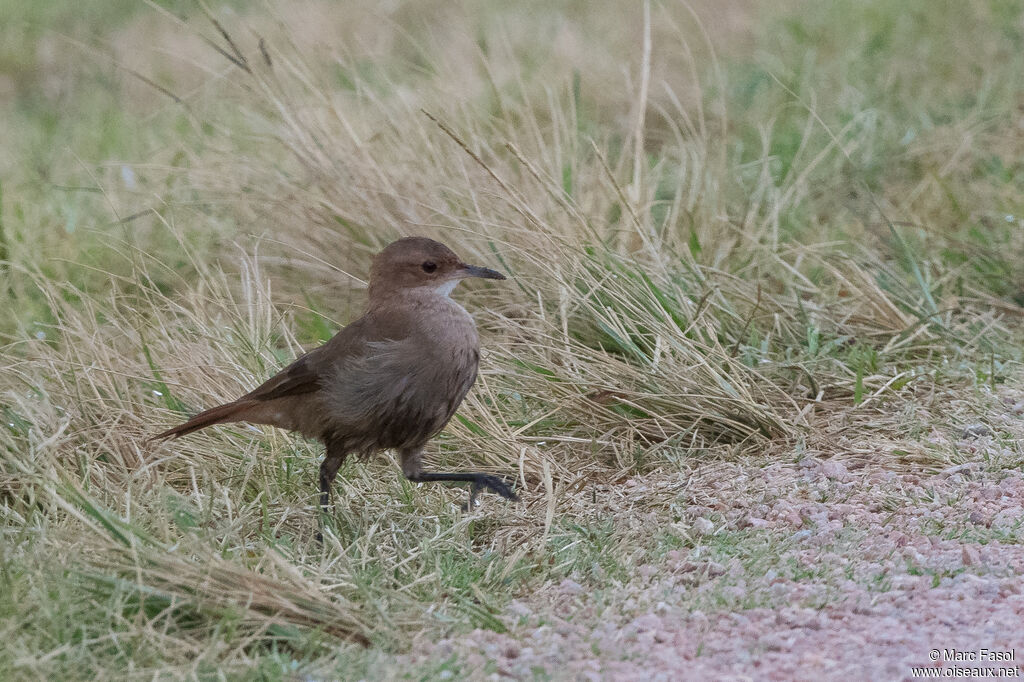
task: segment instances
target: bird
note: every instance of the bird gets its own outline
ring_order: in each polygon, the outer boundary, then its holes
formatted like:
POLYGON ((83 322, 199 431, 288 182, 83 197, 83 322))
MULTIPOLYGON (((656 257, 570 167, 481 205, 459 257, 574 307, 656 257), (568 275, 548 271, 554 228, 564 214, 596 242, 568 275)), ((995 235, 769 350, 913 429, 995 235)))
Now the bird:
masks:
POLYGON ((279 427, 322 442, 326 453, 318 471, 321 510, 328 510, 332 486, 340 467, 352 453, 365 459, 380 451, 392 450, 398 453, 403 475, 412 482, 464 482, 470 484, 469 508, 474 507, 477 493, 486 489, 512 501, 519 499, 501 478, 486 473, 425 472, 422 461, 425 444, 445 427, 476 380, 479 363, 479 338, 472 316, 449 295, 461 280, 471 278, 502 280, 507 278, 496 270, 464 263, 448 246, 426 237, 406 237, 390 243, 373 258, 369 276, 368 299, 363 316, 346 326, 325 343, 303 355, 255 389, 233 401, 205 410, 183 423, 153 436, 150 441, 177 438, 216 424, 243 422, 279 427))

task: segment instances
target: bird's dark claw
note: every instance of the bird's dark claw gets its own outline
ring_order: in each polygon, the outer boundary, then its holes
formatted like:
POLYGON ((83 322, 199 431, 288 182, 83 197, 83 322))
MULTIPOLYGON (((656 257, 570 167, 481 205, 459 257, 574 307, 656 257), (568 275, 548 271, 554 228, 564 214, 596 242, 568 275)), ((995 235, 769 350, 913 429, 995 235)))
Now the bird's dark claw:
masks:
POLYGON ((505 498, 516 502, 519 498, 514 494, 510 487, 501 479, 495 476, 489 475, 482 475, 480 479, 472 485, 478 490, 483 489, 489 489, 493 492, 505 498))
POLYGON ((462 507, 462 511, 469 511, 476 507, 476 497, 479 492, 483 490, 489 490, 507 499, 514 501, 518 500, 518 498, 504 481, 495 476, 484 474, 480 474, 471 482, 469 499, 468 503, 462 507))

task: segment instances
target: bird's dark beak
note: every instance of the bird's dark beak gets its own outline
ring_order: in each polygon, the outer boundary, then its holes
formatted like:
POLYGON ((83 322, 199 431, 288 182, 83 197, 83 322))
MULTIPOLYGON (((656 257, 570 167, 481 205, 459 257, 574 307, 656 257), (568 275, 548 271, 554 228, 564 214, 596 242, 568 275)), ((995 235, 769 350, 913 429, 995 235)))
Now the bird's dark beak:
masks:
POLYGON ((465 264, 461 264, 459 270, 463 277, 475 277, 488 279, 505 280, 506 276, 497 271, 484 267, 465 264))

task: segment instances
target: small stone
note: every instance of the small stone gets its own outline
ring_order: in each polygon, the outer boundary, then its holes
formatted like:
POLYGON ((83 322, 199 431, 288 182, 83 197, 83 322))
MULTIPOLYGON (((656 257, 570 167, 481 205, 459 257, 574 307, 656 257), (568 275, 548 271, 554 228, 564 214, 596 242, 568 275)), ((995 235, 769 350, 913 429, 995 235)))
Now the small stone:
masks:
POLYGON ((982 423, 975 423, 965 426, 962 430, 960 436, 961 439, 977 438, 992 435, 991 429, 986 425, 982 423))
POLYGON ((795 542, 801 542, 810 538, 813 534, 810 529, 804 529, 799 531, 798 531, 791 536, 790 539, 795 542))
POLYGON ((976 525, 987 525, 987 520, 984 514, 977 510, 970 511, 968 518, 969 522, 976 525))
POLYGON ((980 491, 980 495, 982 499, 989 500, 995 500, 1002 496, 1000 489, 994 486, 989 486, 984 488, 980 491))
POLYGON ((1022 518, 1024 518, 1024 508, 1017 506, 1004 509, 995 515, 992 520, 992 526, 996 528, 1008 528, 1015 527, 1021 524, 1022 518))
POLYGON ((977 467, 976 463, 972 462, 969 462, 949 467, 940 472, 940 475, 947 477, 957 474, 968 473, 977 467))
POLYGON ((772 634, 762 638, 760 642, 763 647, 768 651, 783 651, 791 648, 792 642, 777 634, 772 634))
POLYGON ((914 588, 918 585, 919 581, 918 577, 910 575, 897 575, 892 577, 891 582, 892 587, 897 590, 910 590, 914 588))
POLYGON ((914 563, 919 566, 926 565, 927 561, 926 559, 917 548, 910 546, 903 548, 902 555, 905 559, 914 563))
POLYGON ((708 519, 701 517, 694 520, 692 527, 694 531, 699 535, 712 535, 715 529, 714 523, 708 519))
POLYGON ((980 556, 977 549, 964 544, 962 547, 962 561, 965 566, 977 566, 980 562, 980 556))
POLYGON ((849 474, 847 467, 837 460, 832 459, 827 461, 822 464, 821 469, 822 474, 831 479, 843 480, 847 478, 849 474))
POLYGON ((655 632, 661 629, 662 625, 661 619, 657 616, 653 614, 645 614, 635 618, 630 624, 638 633, 647 632, 655 632))
POLYGON ((722 594, 730 598, 736 602, 740 602, 747 596, 748 592, 744 586, 737 585, 723 588, 722 590, 722 594))
POLYGON ((750 625, 750 618, 740 613, 736 612, 731 612, 729 616, 733 622, 737 625, 741 627, 745 627, 750 625))
POLYGON ((577 582, 567 578, 559 584, 559 590, 566 594, 578 595, 584 592, 584 587, 577 582))
POLYGON ((717 577, 725 574, 726 570, 722 564, 714 561, 709 561, 706 565, 706 572, 709 577, 717 577))

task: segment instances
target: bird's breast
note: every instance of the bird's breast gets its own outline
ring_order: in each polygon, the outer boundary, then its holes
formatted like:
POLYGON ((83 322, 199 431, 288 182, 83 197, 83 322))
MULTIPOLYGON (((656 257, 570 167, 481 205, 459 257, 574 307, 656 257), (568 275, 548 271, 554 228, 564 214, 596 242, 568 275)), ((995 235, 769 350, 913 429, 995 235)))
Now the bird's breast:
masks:
POLYGON ((351 438, 357 449, 366 452, 380 449, 417 447, 441 430, 452 417, 476 379, 479 361, 479 342, 474 322, 467 312, 454 302, 448 305, 443 302, 433 302, 414 311, 417 319, 408 328, 409 334, 404 339, 377 343, 369 353, 357 363, 346 365, 331 384, 327 392, 331 412, 339 416, 332 426, 332 432, 351 438))

